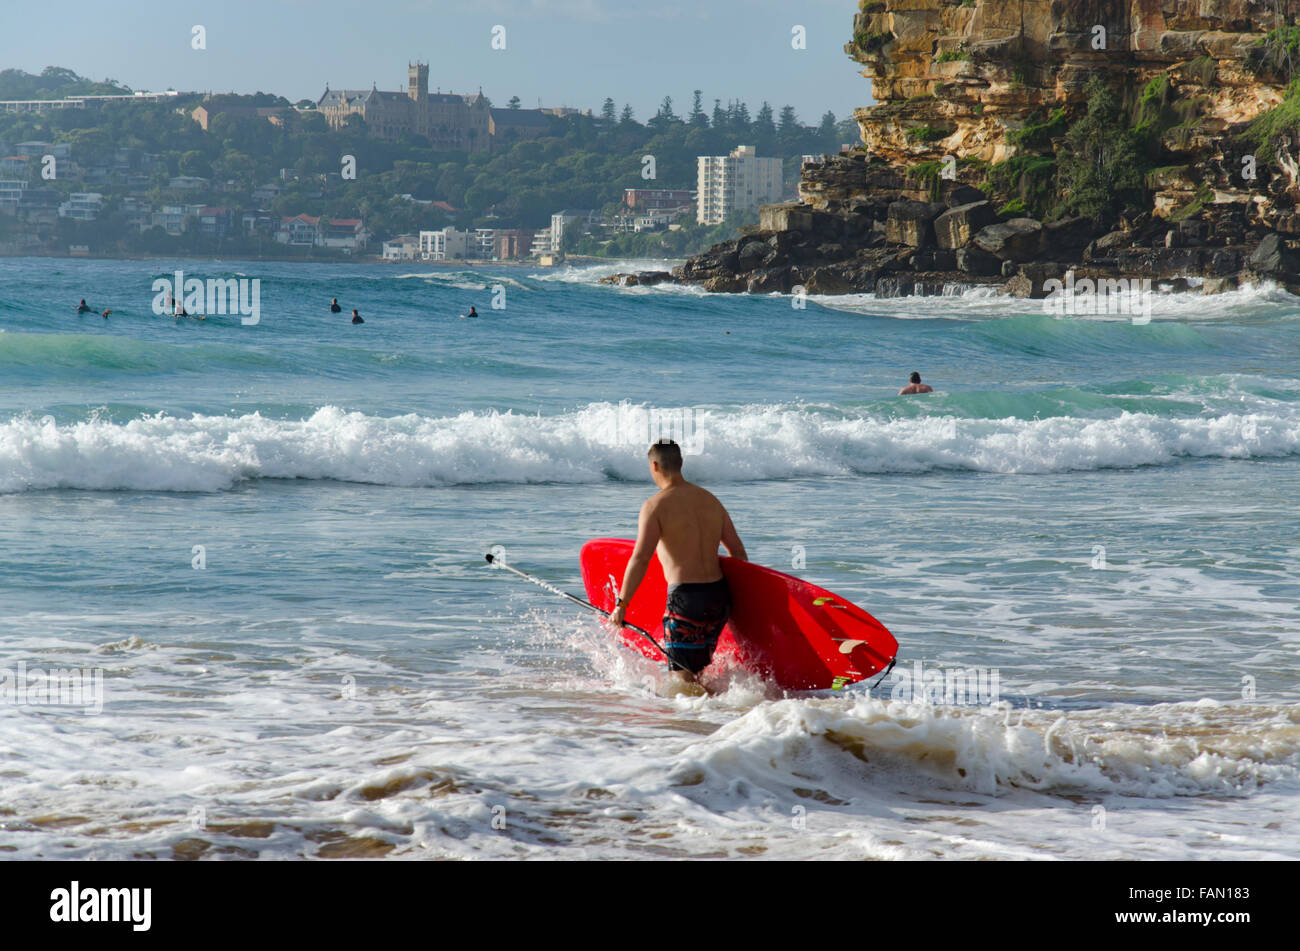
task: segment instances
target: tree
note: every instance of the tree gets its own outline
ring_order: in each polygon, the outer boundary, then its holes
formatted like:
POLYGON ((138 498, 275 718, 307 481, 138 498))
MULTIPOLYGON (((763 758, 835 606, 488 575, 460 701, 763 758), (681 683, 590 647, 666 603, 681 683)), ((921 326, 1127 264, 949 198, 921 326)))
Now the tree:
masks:
POLYGON ((723 110, 720 99, 715 99, 715 101, 712 118, 712 127, 720 130, 727 126, 730 117, 728 112, 723 110))
POLYGON ((1112 216, 1128 203, 1140 203, 1144 189, 1144 178, 1147 166, 1140 139, 1129 126, 1117 96, 1100 77, 1093 77, 1085 88, 1088 106, 1087 115, 1072 125, 1065 134, 1066 147, 1060 153, 1058 175, 1065 194, 1063 210, 1068 213, 1087 216, 1101 222, 1112 216))
POLYGON ((611 126, 615 123, 617 116, 615 103, 612 98, 607 97, 602 105, 601 116, 602 121, 611 126))
POLYGON ((690 125, 697 128, 704 128, 708 127, 709 121, 707 116, 702 108, 702 90, 697 89, 693 91, 693 105, 689 120, 690 125))
POLYGON ((520 99, 517 95, 511 97, 508 101, 507 106, 509 109, 516 110, 520 108, 520 99))
POLYGON ((635 124, 634 112, 630 104, 625 104, 622 110, 620 120, 620 125, 626 126, 630 126, 635 124))
POLYGON ((680 124, 680 118, 673 113, 673 106, 671 96, 665 96, 657 113, 647 124, 659 131, 663 131, 671 124, 680 124))
POLYGON ((771 106, 767 101, 763 101, 756 116, 754 124, 754 132, 761 137, 774 138, 777 131, 774 119, 774 112, 771 106))
POLYGON ((788 144, 794 141, 799 134, 800 128, 794 108, 787 104, 781 109, 778 130, 778 134, 783 144, 788 144))

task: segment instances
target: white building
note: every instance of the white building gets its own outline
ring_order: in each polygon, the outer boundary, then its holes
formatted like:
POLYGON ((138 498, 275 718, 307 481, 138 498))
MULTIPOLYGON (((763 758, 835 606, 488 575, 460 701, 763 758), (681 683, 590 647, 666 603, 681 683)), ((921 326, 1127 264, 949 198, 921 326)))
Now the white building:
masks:
POLYGON ((715 225, 722 222, 731 212, 745 210, 780 201, 783 194, 783 161, 779 158, 759 158, 753 146, 740 146, 727 156, 700 156, 697 160, 697 223, 705 225, 715 225))
POLYGON ((26 181, 16 180, 0 180, 0 206, 10 206, 11 211, 17 207, 27 186, 26 181))
POLYGON ((537 230, 533 236, 529 252, 530 256, 535 256, 548 255, 554 253, 554 248, 551 228, 537 230))
POLYGON ((594 222, 596 215, 591 210, 583 209, 566 209, 551 215, 550 242, 550 253, 562 253, 566 230, 576 225, 581 230, 585 230, 587 226, 594 222))
POLYGON ((383 243, 383 259, 387 261, 409 261, 414 260, 419 256, 420 240, 418 235, 404 234, 383 243))
POLYGON ((476 229, 469 237, 468 254, 474 257, 490 259, 495 256, 496 229, 476 229))
POLYGON ((420 231, 419 236, 419 257, 423 260, 454 260, 466 258, 469 246, 470 233, 458 231, 453 225, 440 230, 432 231, 420 231))
POLYGON ((68 201, 61 203, 59 207, 59 216, 68 219, 91 221, 95 220, 103 210, 103 195, 99 193, 70 193, 68 201))

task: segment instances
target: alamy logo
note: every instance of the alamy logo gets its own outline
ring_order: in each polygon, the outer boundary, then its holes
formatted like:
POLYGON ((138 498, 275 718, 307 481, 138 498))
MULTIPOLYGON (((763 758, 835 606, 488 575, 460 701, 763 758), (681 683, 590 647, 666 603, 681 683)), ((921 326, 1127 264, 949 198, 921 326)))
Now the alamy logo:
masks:
POLYGON ((148 931, 151 926, 151 888, 81 888, 78 881, 73 880, 69 888, 54 889, 50 894, 51 903, 50 920, 56 922, 131 922, 135 932, 148 931))
POLYGON ((1151 280, 1147 278, 1100 278, 1096 280, 1085 278, 1076 281, 1074 271, 1070 270, 1063 281, 1056 278, 1047 279, 1042 285, 1046 295, 1043 300, 1043 311, 1050 316, 1093 316, 1109 314, 1124 314, 1130 316, 1133 324, 1148 324, 1151 319, 1153 295, 1151 280))
POLYGON ((696 435, 695 411, 691 408, 647 408, 624 403, 619 406, 616 424, 617 438, 620 443, 644 447, 663 439, 671 439, 678 443, 684 452, 692 453, 700 450, 696 435))
POLYGON ((0 668, 0 704, 12 704, 20 706, 59 706, 80 707, 84 716, 102 713, 104 699, 103 668, 28 668, 25 662, 19 662, 16 669, 0 668))
POLYGON ((991 705, 999 700, 1000 673, 997 669, 975 668, 925 668, 920 660, 914 662, 913 670, 897 669, 890 675, 894 685, 889 699, 932 704, 961 705, 991 705))
POLYGON ((186 278, 183 271, 176 271, 173 278, 156 278, 151 286, 155 296, 152 303, 153 314, 161 316, 184 316, 201 317, 239 313, 242 325, 251 326, 260 322, 260 279, 236 278, 186 278))

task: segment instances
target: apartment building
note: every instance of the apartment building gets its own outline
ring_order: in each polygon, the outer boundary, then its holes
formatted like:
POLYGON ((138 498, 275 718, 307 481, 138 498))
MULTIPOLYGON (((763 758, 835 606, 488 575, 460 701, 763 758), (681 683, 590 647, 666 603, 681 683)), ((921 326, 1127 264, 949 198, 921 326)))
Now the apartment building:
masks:
POLYGON ((734 211, 741 211, 780 201, 783 195, 783 161, 779 158, 759 158, 753 146, 739 146, 727 156, 700 156, 697 160, 697 224, 716 225, 734 211))

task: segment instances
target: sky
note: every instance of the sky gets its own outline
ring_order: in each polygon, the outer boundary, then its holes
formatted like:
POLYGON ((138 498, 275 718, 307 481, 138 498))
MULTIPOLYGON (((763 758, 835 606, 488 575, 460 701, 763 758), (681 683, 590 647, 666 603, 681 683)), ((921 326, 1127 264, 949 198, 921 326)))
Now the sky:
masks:
POLYGON ((60 0, 57 4, 0 0, 0 66, 35 73, 53 64, 100 81, 109 77, 138 90, 273 92, 293 100, 318 98, 325 88, 405 88, 407 61, 430 63, 430 91, 483 92, 499 107, 516 94, 524 107, 569 106, 599 110, 605 96, 631 105, 640 121, 650 118, 668 94, 678 115, 689 113, 694 88, 703 90, 706 111, 716 99, 742 98, 754 113, 764 99, 776 109, 793 104, 802 123, 816 124, 827 109, 841 119, 871 102, 869 85, 842 49, 851 36, 856 0, 411 0, 60 0), (205 27, 206 50, 192 49, 193 26, 205 27), (492 50, 493 27, 504 27, 505 50, 492 50), (796 25, 805 29, 806 49, 791 48, 796 25))

